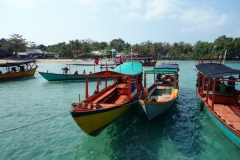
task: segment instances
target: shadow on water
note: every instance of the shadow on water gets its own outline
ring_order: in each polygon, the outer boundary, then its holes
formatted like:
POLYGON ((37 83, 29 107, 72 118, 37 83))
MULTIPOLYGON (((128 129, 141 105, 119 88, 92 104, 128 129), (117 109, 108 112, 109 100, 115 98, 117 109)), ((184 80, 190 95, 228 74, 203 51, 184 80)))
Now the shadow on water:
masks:
POLYGON ((130 111, 125 114, 117 120, 102 132, 97 139, 101 140, 106 138, 110 141, 106 143, 105 149, 111 152, 105 153, 105 157, 107 153, 109 159, 160 159, 173 158, 172 155, 174 153, 176 157, 186 159, 190 157, 194 157, 201 153, 201 148, 199 145, 199 126, 197 123, 196 107, 194 105, 196 98, 195 90, 191 90, 183 88, 180 93, 179 98, 171 108, 163 114, 154 119, 151 123, 148 121, 144 111, 139 103, 130 109, 130 111))
POLYGON ((77 158, 81 154, 85 154, 88 152, 82 150, 82 146, 87 146, 87 150, 93 154, 85 155, 85 158, 94 158, 98 157, 110 159, 183 159, 195 158, 201 153, 202 149, 199 144, 201 139, 199 131, 198 119, 197 117, 198 111, 195 104, 196 100, 196 95, 195 90, 191 90, 182 88, 179 94, 178 99, 170 109, 163 114, 157 117, 151 122, 149 122, 140 104, 138 103, 134 106, 125 114, 109 126, 97 137, 87 137, 83 139, 78 151, 76 154, 77 158))

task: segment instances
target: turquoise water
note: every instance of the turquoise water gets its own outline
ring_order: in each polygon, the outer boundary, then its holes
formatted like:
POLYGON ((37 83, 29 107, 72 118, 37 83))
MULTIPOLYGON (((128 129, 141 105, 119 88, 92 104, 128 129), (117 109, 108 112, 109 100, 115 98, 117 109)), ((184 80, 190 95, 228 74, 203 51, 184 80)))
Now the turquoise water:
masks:
MULTIPOLYGON (((29 126, 8 132, 0 134, 0 159, 11 159, 18 160, 35 159, 39 160, 52 159, 62 160, 71 159, 98 160, 119 159, 137 159, 141 160, 149 159, 153 160, 162 159, 221 159, 239 159, 240 155, 240 150, 229 140, 220 131, 214 124, 206 113, 198 111, 199 100, 195 92, 196 74, 194 67, 197 61, 176 61, 180 67, 179 80, 180 78, 180 90, 179 97, 174 106, 162 115, 158 117, 152 122, 148 122, 147 118, 141 107, 137 104, 128 112, 109 126, 98 137, 91 137, 82 132, 72 118, 68 111, 71 111, 71 104, 78 101, 79 93, 82 100, 85 95, 85 83, 78 81, 56 82, 48 82, 37 73, 32 77, 15 80, 0 82, 0 132, 37 122, 62 113, 66 114, 29 126)), ((37 71, 62 72, 61 68, 65 67, 66 62, 38 62, 38 67, 37 71)), ((80 74, 84 68, 88 72, 93 71, 93 67, 79 67, 77 68, 72 68, 72 74, 76 69, 80 74)), ((225 65, 240 69, 240 62, 227 62, 225 65)), ((95 90, 95 83, 91 82, 90 94, 95 90)), ((151 69, 151 67, 144 67, 144 69, 151 69)), ((97 66, 96 70, 101 71, 97 66)), ((164 62, 160 60, 158 63, 164 62)), ((147 83, 151 83, 150 79, 147 83)))

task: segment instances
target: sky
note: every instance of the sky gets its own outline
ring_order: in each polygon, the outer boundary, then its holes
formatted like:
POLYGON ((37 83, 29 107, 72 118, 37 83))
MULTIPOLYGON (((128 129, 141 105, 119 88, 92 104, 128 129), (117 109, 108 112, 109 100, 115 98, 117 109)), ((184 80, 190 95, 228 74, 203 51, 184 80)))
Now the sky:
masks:
POLYGON ((0 0, 0 38, 8 39, 10 35, 17 34, 21 35, 29 42, 34 42, 38 45, 42 44, 47 46, 63 42, 69 43, 70 40, 89 40, 100 42, 106 42, 108 43, 114 39, 120 39, 132 45, 148 41, 154 42, 166 42, 172 44, 175 42, 184 42, 194 45, 197 41, 212 42, 219 37, 223 35, 234 38, 240 37, 240 0, 149 0, 0 0))

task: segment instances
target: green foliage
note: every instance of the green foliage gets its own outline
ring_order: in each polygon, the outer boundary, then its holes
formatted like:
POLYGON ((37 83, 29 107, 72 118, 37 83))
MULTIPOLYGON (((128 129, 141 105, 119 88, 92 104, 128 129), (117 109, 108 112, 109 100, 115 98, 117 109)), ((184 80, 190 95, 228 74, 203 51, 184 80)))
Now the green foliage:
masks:
POLYGON ((15 57, 17 53, 22 51, 26 51, 27 46, 28 42, 27 43, 26 39, 23 38, 22 35, 16 34, 10 35, 10 38, 8 39, 7 40, 3 47, 5 51, 6 50, 13 50, 15 54, 14 55, 15 57))
POLYGON ((183 42, 183 41, 170 44, 166 42, 156 42, 154 43, 148 40, 139 44, 132 45, 126 42, 121 39, 113 39, 110 43, 93 41, 89 39, 83 40, 70 40, 69 43, 63 42, 57 44, 46 46, 42 44, 38 45, 34 42, 27 42, 22 36, 17 34, 12 34, 10 38, 6 40, 6 43, 0 43, 0 50, 12 50, 16 53, 20 51, 26 51, 26 48, 33 49, 37 48, 43 51, 48 52, 52 52, 58 54, 60 58, 68 58, 91 57, 95 56, 91 53, 94 51, 98 51, 102 52, 102 56, 112 56, 112 48, 127 55, 131 52, 137 52, 140 56, 144 57, 149 56, 158 57, 167 57, 173 59, 195 59, 205 57, 215 56, 217 57, 224 54, 227 49, 227 58, 233 58, 240 57, 240 39, 238 36, 237 38, 227 37, 223 35, 217 38, 214 42, 210 42, 198 41, 193 45, 183 42), (214 50, 214 52, 212 52, 214 44, 218 45, 214 50))

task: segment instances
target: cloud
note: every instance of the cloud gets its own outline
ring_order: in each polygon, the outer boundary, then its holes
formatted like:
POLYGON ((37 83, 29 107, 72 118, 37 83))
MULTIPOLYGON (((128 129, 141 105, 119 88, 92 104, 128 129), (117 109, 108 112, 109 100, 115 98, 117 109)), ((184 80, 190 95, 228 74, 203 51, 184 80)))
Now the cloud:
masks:
POLYGON ((1 1, 12 7, 19 8, 30 8, 36 5, 36 1, 38 0, 0 0, 1 1))
POLYGON ((150 0, 144 1, 136 0, 137 6, 141 6, 134 10, 129 8, 126 1, 121 1, 120 4, 124 5, 126 10, 125 12, 124 19, 134 19, 146 21, 157 20, 157 21, 172 20, 172 22, 180 22, 182 27, 180 31, 185 32, 199 31, 206 32, 212 31, 218 27, 223 26, 227 22, 228 18, 227 14, 218 13, 213 7, 212 9, 210 2, 208 5, 199 3, 195 3, 194 1, 185 0, 181 1, 177 0, 150 0))
POLYGON ((190 31, 196 30, 206 32, 212 31, 219 27, 223 26, 227 21, 228 18, 227 15, 223 14, 218 14, 215 10, 211 9, 205 9, 205 10, 197 8, 193 8, 193 9, 186 10, 180 13, 179 17, 178 15, 178 19, 185 27, 181 30, 184 32, 192 32, 190 31))
POLYGON ((109 0, 74 0, 74 2, 78 4, 80 6, 82 6, 86 8, 87 9, 94 10, 92 11, 97 11, 101 10, 101 7, 108 2, 112 2, 109 0))

